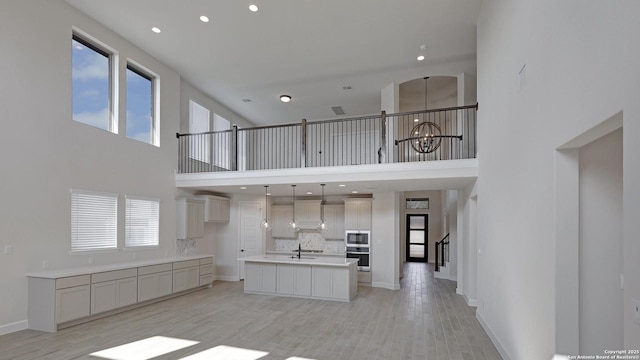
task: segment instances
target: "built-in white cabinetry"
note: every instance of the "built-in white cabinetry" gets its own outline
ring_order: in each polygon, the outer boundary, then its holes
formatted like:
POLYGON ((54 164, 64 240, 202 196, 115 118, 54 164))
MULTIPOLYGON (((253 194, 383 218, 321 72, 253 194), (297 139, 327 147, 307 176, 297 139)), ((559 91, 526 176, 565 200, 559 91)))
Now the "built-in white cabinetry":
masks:
POLYGON ((207 258, 205 259, 200 259, 199 262, 200 265, 199 270, 199 285, 201 286, 206 285, 210 285, 213 280, 213 258, 207 258))
POLYGON ((289 227, 289 223, 292 221, 293 215, 293 205, 273 205, 271 208, 271 220, 272 224, 271 233, 272 238, 297 238, 297 234, 294 230, 289 227))
POLYGON ((95 314, 103 312, 133 304, 137 302, 137 268, 127 269, 91 274, 91 314, 95 314))
POLYGON ((200 279, 199 274, 199 266, 200 268, 199 260, 190 260, 178 262, 173 263, 173 292, 178 292, 194 288, 199 286, 200 279))
POLYGON ((244 286, 245 292, 270 293, 276 293, 276 264, 252 263, 245 263, 245 275, 244 286))
POLYGON ((181 198, 176 199, 177 213, 177 239, 200 238, 204 237, 204 227, 205 205, 205 201, 201 199, 181 198))
POLYGON ((311 266, 304 266, 281 264, 277 264, 277 293, 280 294, 286 295, 311 296, 311 266))
POLYGON ((320 214, 321 212, 320 207, 321 203, 320 200, 300 200, 295 202, 295 210, 296 222, 297 226, 301 229, 316 229, 320 221, 320 214))
POLYGON ((344 226, 346 230, 371 230, 371 220, 372 204, 371 199, 345 199, 345 221, 344 226))
POLYGON ((28 274, 28 323, 30 329, 54 332, 60 327, 92 319, 93 315, 102 316, 109 311, 113 312, 154 299, 172 295, 190 289, 211 284, 213 275, 213 258, 209 256, 194 256, 189 260, 169 259, 149 265, 133 263, 103 267, 101 272, 91 268, 32 273, 28 274))
POLYGON ((313 266, 312 269, 314 282, 313 280, 312 296, 317 298, 338 299, 350 298, 350 280, 349 269, 344 268, 324 267, 313 266))
POLYGON ((138 268, 138 301, 140 302, 168 295, 172 293, 173 289, 173 274, 171 262, 166 264, 152 265, 138 268))
POLYGON ((90 275, 75 276, 57 279, 55 282, 56 287, 55 296, 55 318, 58 323, 61 323, 88 316, 90 315, 90 304, 91 300, 90 293, 90 275))
POLYGON ((337 239, 344 240, 345 234, 345 205, 336 205, 333 204, 329 205, 324 205, 324 212, 325 222, 327 226, 327 229, 322 236, 326 239, 337 239))
POLYGON ((226 197, 217 196, 209 195, 201 195, 196 197, 205 201, 205 205, 204 220, 207 222, 218 222, 225 223, 229 222, 230 212, 230 199, 226 197))

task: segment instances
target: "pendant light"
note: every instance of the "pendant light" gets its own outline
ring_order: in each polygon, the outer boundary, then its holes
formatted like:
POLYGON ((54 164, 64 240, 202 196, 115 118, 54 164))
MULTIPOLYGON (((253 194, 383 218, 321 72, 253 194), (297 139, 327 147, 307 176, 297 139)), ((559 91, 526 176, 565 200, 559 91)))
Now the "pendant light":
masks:
POLYGON ((292 186, 293 200, 293 211, 292 220, 290 224, 289 225, 290 228, 296 231, 298 231, 298 228, 296 223, 295 214, 295 191, 296 185, 290 185, 292 186))
POLYGON ((325 222, 324 213, 324 207, 325 203, 324 196, 324 188, 326 184, 321 184, 322 189, 321 206, 320 222, 317 228, 320 232, 324 232, 327 231, 327 226, 325 222))
POLYGON ((269 222, 268 221, 268 197, 267 199, 268 193, 268 187, 270 186, 264 186, 265 188, 265 216, 262 226, 265 231, 269 231, 271 230, 271 226, 269 222))

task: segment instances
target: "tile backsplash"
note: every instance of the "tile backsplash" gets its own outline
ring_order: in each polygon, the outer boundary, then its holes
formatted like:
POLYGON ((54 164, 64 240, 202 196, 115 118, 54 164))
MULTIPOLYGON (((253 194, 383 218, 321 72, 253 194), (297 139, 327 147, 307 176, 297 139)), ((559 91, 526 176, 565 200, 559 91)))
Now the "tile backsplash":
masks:
POLYGON ((299 243, 303 250, 321 250, 325 253, 344 253, 344 241, 340 240, 325 240, 320 233, 308 231, 298 231, 298 239, 286 239, 274 238, 274 251, 285 251, 289 252, 297 249, 299 243))
POLYGON ((191 255, 196 253, 196 243, 195 239, 177 239, 176 245, 176 249, 177 255, 191 255))

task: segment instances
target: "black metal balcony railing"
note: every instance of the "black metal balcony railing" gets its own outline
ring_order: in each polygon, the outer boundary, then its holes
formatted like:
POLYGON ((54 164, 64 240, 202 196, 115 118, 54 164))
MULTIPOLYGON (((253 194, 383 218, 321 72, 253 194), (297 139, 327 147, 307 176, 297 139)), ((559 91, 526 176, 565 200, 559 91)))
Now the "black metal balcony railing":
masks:
POLYGON ((240 129, 235 126, 230 130, 190 134, 177 134, 179 150, 178 173, 189 173, 277 169, 370 164, 383 163, 463 159, 476 158, 476 105, 394 114, 382 113, 378 115, 310 122, 303 119, 301 123, 240 129))

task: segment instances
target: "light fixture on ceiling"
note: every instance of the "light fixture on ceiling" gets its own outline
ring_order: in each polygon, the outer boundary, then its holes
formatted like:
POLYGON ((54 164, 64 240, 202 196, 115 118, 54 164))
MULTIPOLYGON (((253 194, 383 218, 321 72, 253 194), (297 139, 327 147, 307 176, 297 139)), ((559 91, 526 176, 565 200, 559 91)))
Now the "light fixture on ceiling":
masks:
POLYGON ((339 184, 339 187, 344 187, 347 185, 343 184, 339 184))
POLYGON ((252 5, 249 5, 249 10, 253 12, 257 12, 258 10, 258 6, 254 4, 250 4, 252 5))
POLYGON ((425 58, 425 56, 423 55, 419 55, 417 58, 418 61, 423 61, 425 58))
POLYGON ((307 191, 306 193, 307 195, 311 195, 314 194, 310 191, 307 191))
POLYGON ((291 101, 292 97, 290 95, 286 95, 286 94, 284 95, 280 95, 280 99, 283 103, 287 103, 291 101))
POLYGON ((161 33, 161 29, 157 27, 152 27, 151 30, 155 33, 161 33))
POLYGON ((201 15, 199 19, 203 22, 205 23, 209 22, 209 18, 205 15, 201 15))
POLYGON ((293 199, 293 207, 292 220, 290 224, 289 222, 289 227, 295 231, 297 231, 299 230, 297 224, 296 225, 295 212, 295 191, 296 185, 291 185, 292 189, 293 199))
POLYGON ((320 232, 324 232, 327 231, 327 226, 325 222, 324 213, 324 207, 325 203, 324 196, 324 188, 326 184, 321 184, 322 189, 321 206, 320 222, 317 228, 320 232))
POLYGON ((241 190, 245 190, 248 188, 245 186, 241 186, 240 188, 241 190))
POLYGON ((268 190, 269 186, 264 186, 265 188, 265 216, 262 226, 265 231, 270 231, 271 229, 271 227, 268 221, 268 194, 269 196, 268 190))

